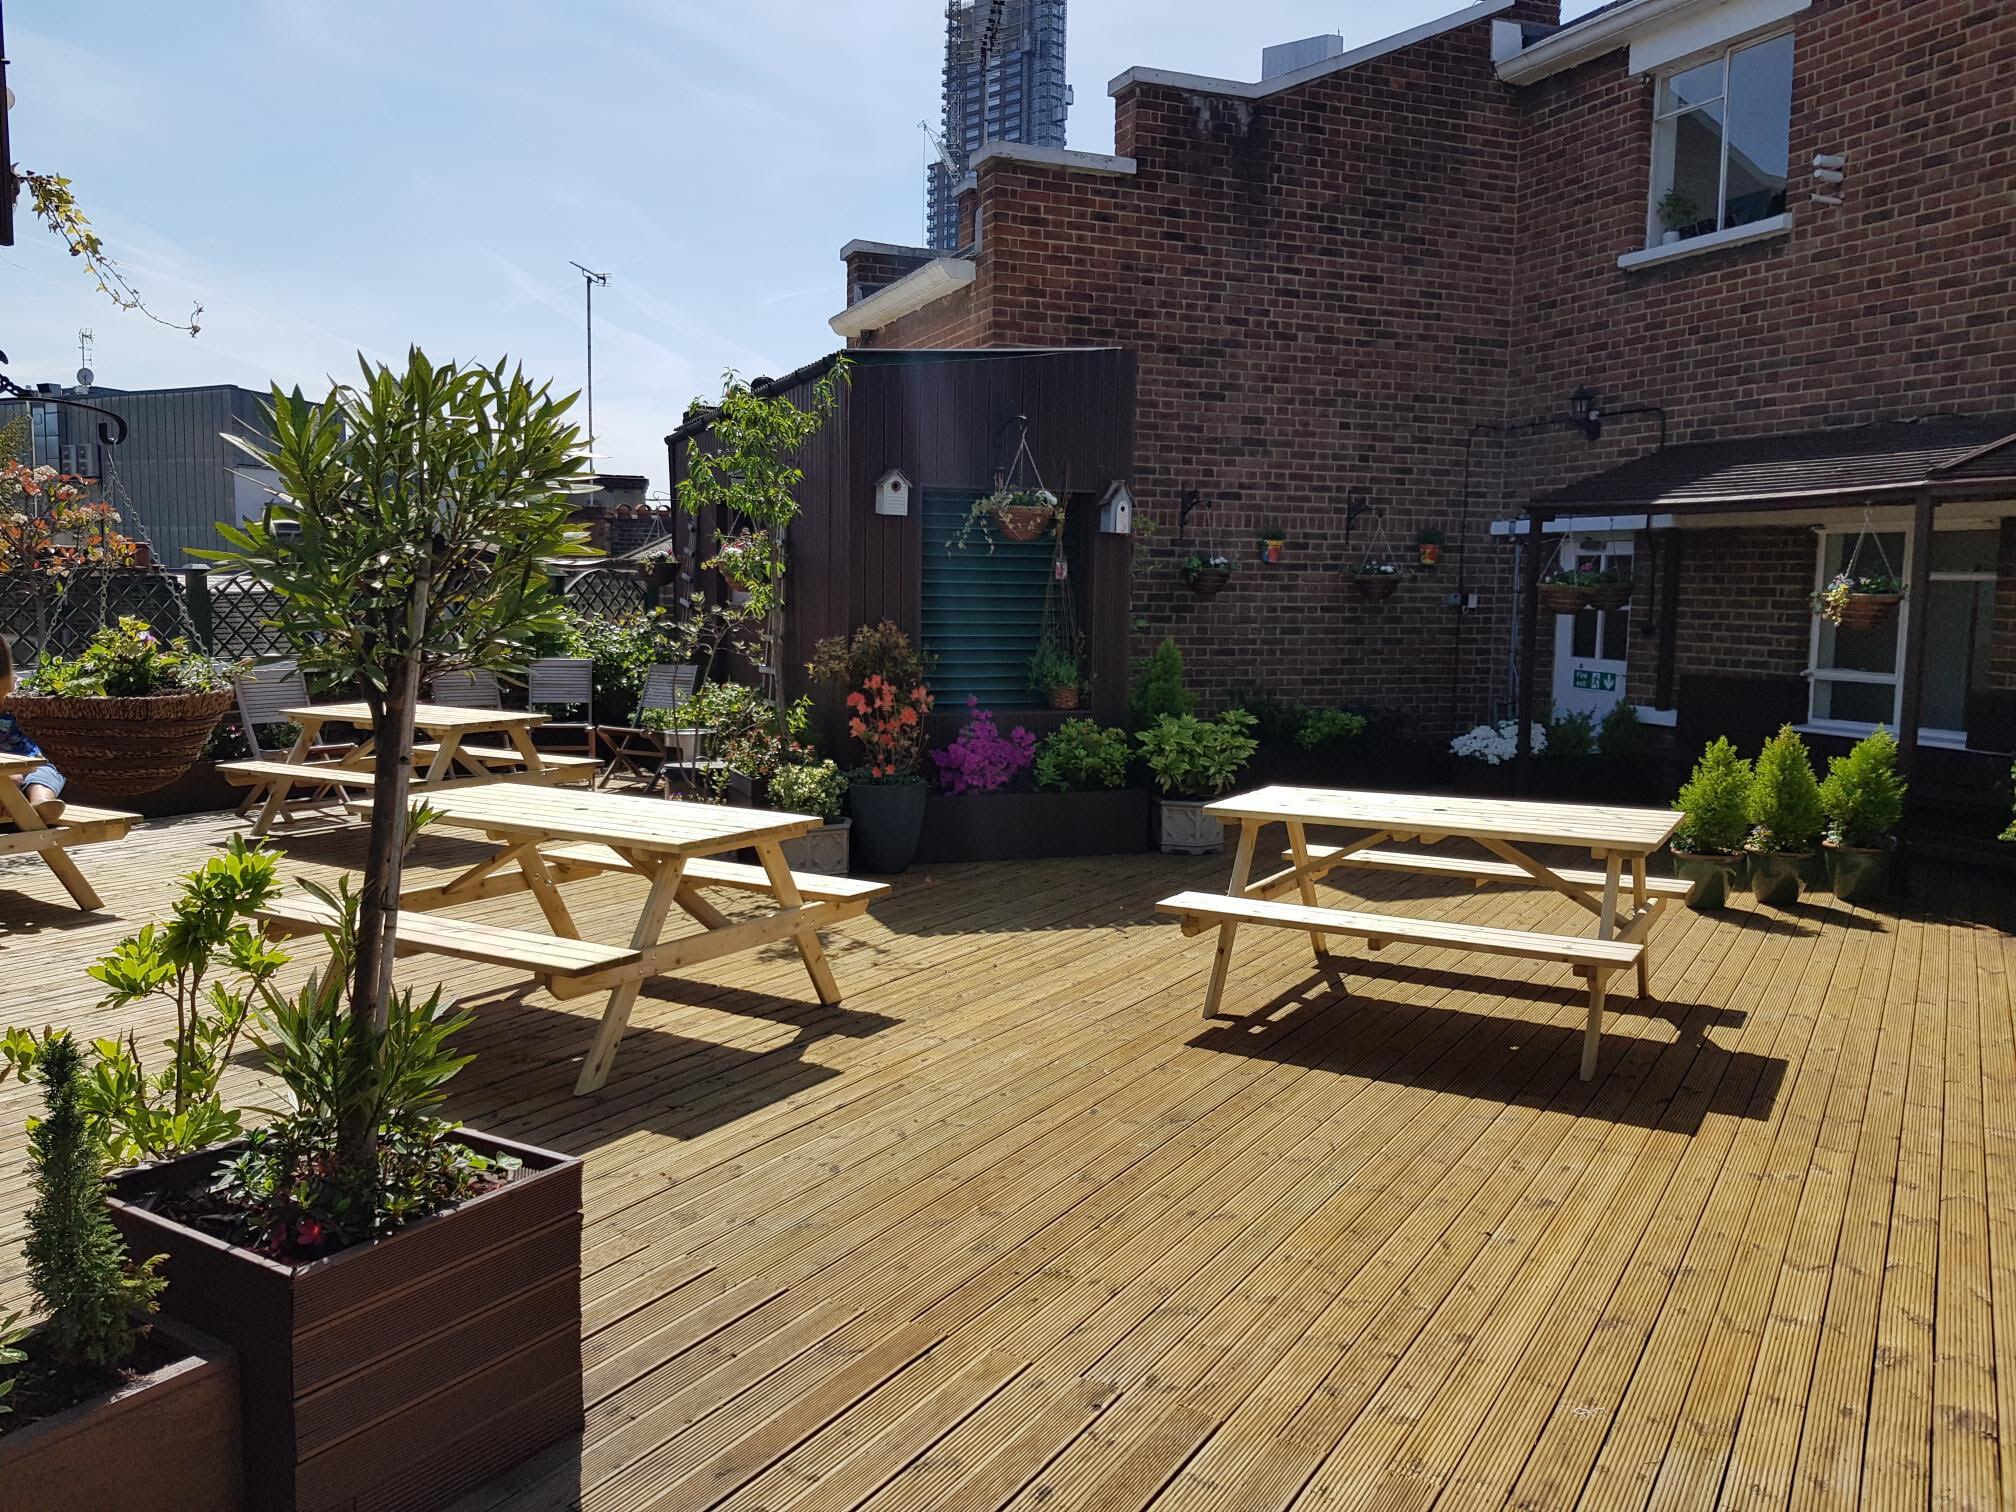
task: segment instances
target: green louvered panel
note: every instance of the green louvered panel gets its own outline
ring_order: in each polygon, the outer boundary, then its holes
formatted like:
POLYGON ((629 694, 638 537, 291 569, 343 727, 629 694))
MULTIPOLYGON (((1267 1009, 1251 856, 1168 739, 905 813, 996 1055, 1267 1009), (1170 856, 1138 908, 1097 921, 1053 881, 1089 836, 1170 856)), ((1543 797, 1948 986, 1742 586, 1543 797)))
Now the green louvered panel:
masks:
POLYGON ((926 490, 922 498, 922 637, 925 648, 937 657, 932 682, 939 708, 955 712, 971 695, 993 709, 1028 707, 1041 702, 1028 686, 1027 666, 1041 638, 1045 599, 1052 577, 1054 540, 1049 536, 1030 544, 997 539, 991 555, 978 533, 963 549, 954 544, 976 493, 926 490))

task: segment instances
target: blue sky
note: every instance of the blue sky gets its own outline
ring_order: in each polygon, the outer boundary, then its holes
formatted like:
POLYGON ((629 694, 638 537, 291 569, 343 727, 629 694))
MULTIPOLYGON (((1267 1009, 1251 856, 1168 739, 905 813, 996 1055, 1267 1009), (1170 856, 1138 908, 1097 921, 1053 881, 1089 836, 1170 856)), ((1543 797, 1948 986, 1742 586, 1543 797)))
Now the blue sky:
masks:
MULTIPOLYGON (((852 237, 913 243, 920 235, 924 116, 936 120, 942 0, 423 0, 216 0, 171 5, 157 0, 14 0, 6 7, 14 158, 26 168, 69 175, 101 233, 151 303, 170 316, 205 306, 197 339, 111 308, 39 224, 19 223, 15 248, 0 250, 0 344, 18 381, 69 380, 77 365, 77 329, 92 329, 99 381, 121 387, 277 380, 316 392, 354 371, 354 351, 394 360, 415 340, 436 358, 513 356, 566 390, 582 383, 582 289, 570 259, 610 274, 596 301, 596 422, 604 468, 665 478, 663 436, 694 394, 716 390, 721 370, 780 373, 840 344, 824 324, 843 299, 838 247, 852 237)), ((1136 64, 1250 80, 1264 44, 1335 30, 1355 46, 1462 7, 1442 0, 1074 0, 1069 47, 1074 148, 1111 150, 1110 77, 1136 64)))

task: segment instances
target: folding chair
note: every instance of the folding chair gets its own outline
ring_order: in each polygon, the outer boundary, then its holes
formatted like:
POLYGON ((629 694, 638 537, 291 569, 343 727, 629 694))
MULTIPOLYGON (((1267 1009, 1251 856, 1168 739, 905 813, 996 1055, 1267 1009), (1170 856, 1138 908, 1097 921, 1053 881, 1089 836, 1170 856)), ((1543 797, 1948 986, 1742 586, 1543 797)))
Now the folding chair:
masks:
POLYGON ((588 658, 543 658, 530 663, 527 672, 527 702, 529 707, 580 707, 587 711, 584 722, 550 722, 539 727, 535 736, 541 747, 561 753, 595 757, 598 741, 593 711, 593 661, 588 658))
POLYGON ((695 665, 658 664, 649 669, 636 712, 640 717, 647 711, 663 711, 673 716, 672 727, 652 730, 641 726, 605 726, 598 729, 605 764, 592 786, 598 789, 619 770, 644 780, 647 786, 655 786, 668 775, 668 766, 687 757, 696 732, 676 729, 676 709, 693 694, 698 670, 695 665), (639 762, 653 763, 649 772, 639 762))
POLYGON ((482 670, 439 673, 432 681, 428 702, 447 707, 494 710, 503 708, 501 687, 494 672, 482 670))
MULTIPOLYGON (((251 762, 271 762, 287 757, 287 750, 272 751, 261 745, 260 727, 289 723, 285 710, 312 703, 298 660, 283 658, 256 665, 233 680, 240 725, 250 754, 251 762)), ((306 754, 311 758, 337 758, 355 749, 352 742, 324 742, 311 746, 306 754)), ((236 812, 242 815, 264 801, 273 786, 270 782, 250 785, 236 812)), ((306 806, 342 800, 348 793, 342 785, 311 790, 306 806)))

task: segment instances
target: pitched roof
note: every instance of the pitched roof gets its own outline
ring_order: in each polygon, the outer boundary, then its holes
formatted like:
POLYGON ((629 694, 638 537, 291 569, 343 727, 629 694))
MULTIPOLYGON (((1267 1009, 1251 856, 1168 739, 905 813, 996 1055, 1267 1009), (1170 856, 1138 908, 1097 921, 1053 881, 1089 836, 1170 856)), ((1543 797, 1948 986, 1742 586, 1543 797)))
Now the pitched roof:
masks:
POLYGON ((2016 415, 1942 416, 1770 436, 1703 442, 1667 447, 1607 471, 1534 497, 1534 506, 1550 512, 1575 511, 1688 513, 1738 506, 1796 505, 1915 490, 1934 483, 1977 483, 2016 477, 2016 415))

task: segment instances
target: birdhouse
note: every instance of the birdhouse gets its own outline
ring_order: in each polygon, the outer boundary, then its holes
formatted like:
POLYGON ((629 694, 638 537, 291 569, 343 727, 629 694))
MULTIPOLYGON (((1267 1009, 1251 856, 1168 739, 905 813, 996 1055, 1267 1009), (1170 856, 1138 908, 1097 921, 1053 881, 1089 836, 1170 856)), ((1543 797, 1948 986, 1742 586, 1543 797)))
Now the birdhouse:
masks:
POLYGON ((909 513, 912 484, 906 475, 898 469, 890 469, 875 484, 875 513, 886 516, 905 516, 909 513))
POLYGON ((1115 482, 1109 489, 1101 502, 1099 514, 1099 530, 1105 534, 1130 535, 1132 531, 1133 502, 1130 491, 1124 482, 1115 482))

